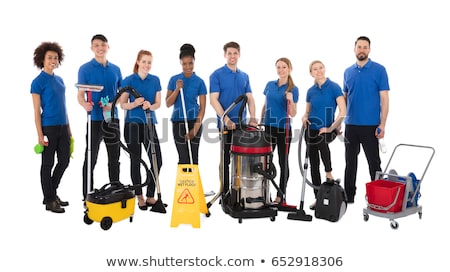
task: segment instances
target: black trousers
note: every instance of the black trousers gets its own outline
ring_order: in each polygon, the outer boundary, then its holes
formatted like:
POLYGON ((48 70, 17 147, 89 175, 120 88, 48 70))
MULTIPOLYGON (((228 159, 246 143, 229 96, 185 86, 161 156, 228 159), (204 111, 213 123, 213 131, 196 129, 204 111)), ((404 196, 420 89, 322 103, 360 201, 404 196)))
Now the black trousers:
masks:
MULTIPOLYGON (((142 145, 145 149, 145 151, 150 161, 150 167, 152 174, 149 173, 149 177, 146 194, 147 197, 154 197, 156 182, 156 178, 158 178, 162 164, 162 158, 159 140, 154 124, 151 124, 150 128, 153 133, 153 138, 150 139, 149 125, 138 123, 125 123, 124 137, 126 141, 130 154, 131 163, 130 168, 131 177, 133 185, 138 185, 142 184, 141 171, 142 145), (153 156, 156 156, 156 160, 157 166, 154 165, 153 160, 153 156), (158 167, 158 177, 156 174, 155 167, 158 167), (152 154, 152 144, 154 148, 154 154, 152 154)), ((136 195, 142 195, 142 187, 138 187, 134 190, 136 195)))
POLYGON ((290 148, 292 137, 292 131, 288 129, 288 135, 286 135, 286 128, 280 128, 269 126, 265 126, 265 130, 266 134, 270 137, 272 146, 272 152, 277 149, 279 168, 280 166, 280 174, 279 185, 280 191, 277 191, 277 197, 283 198, 286 194, 286 190, 289 177, 289 165, 288 160, 290 148))
POLYGON ((316 197, 317 197, 318 188, 322 182, 320 171, 320 161, 321 159, 324 166, 325 172, 331 172, 332 170, 331 153, 329 148, 329 144, 335 139, 337 135, 335 131, 328 133, 324 133, 319 135, 319 130, 312 130, 308 128, 305 132, 305 141, 308 146, 308 152, 311 169, 310 167, 312 183, 317 187, 313 189, 316 197))
POLYGON ((44 135, 46 135, 48 139, 48 146, 46 146, 41 154, 42 162, 40 171, 41 185, 43 193, 43 202, 44 204, 52 202, 56 200, 57 191, 63 175, 69 164, 70 158, 70 138, 67 125, 61 125, 59 126, 46 126, 42 128, 44 135), (55 167, 55 154, 57 158, 57 162, 55 167))
POLYGON ((353 202, 357 187, 356 186, 356 181, 358 162, 358 156, 360 152, 360 147, 362 146, 368 163, 370 176, 371 180, 374 180, 377 171, 381 171, 381 162, 379 154, 379 145, 378 140, 375 135, 376 126, 364 126, 346 125, 345 134, 346 141, 345 142, 345 158, 346 164, 344 185, 348 200, 349 201, 353 202))
MULTIPOLYGON (((120 164, 119 160, 120 154, 120 133, 119 120, 115 119, 110 122, 100 121, 91 121, 91 169, 90 173, 91 177, 91 185, 89 189, 89 192, 93 190, 94 186, 94 177, 93 172, 97 162, 100 145, 102 141, 105 143, 108 157, 108 170, 110 182, 119 181, 120 177, 120 164)), ((86 198, 88 192, 87 183, 87 171, 88 149, 88 136, 86 133, 86 144, 85 159, 83 167, 83 197, 86 198)))
MULTIPOLYGON (((188 146, 188 142, 185 139, 186 130, 184 121, 177 121, 172 123, 172 130, 174 139, 178 154, 179 159, 177 164, 190 164, 190 158, 188 146)), ((198 157, 200 140, 202 133, 202 125, 194 138, 190 140, 190 148, 192 155, 193 164, 198 164, 198 157)), ((191 120, 193 121, 188 121, 188 128, 189 130, 193 128, 195 124, 196 120, 191 120)))

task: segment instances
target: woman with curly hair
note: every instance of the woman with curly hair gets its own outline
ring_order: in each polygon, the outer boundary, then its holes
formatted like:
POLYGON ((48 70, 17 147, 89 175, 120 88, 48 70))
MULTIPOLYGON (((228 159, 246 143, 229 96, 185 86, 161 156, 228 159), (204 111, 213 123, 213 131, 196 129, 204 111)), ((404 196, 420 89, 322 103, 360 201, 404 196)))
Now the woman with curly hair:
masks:
POLYGON ((43 203, 49 211, 57 213, 65 213, 63 206, 69 205, 69 203, 61 200, 58 196, 57 191, 64 173, 69 164, 70 158, 70 154, 71 132, 67 115, 65 93, 65 85, 61 77, 54 74, 54 70, 61 64, 64 58, 63 50, 59 44, 54 42, 43 42, 34 50, 34 65, 42 71, 39 74, 31 83, 31 91, 34 109, 34 116, 38 139, 38 143, 45 148, 41 154, 42 161, 40 172, 41 183, 43 194, 43 203), (55 154, 57 158, 57 162, 55 167, 55 154))

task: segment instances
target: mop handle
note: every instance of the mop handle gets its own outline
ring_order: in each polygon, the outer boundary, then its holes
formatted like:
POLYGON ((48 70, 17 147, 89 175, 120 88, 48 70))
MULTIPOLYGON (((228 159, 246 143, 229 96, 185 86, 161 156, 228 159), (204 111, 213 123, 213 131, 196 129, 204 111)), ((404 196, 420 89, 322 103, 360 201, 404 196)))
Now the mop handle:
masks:
MULTIPOLYGON (((187 118, 187 112, 185 103, 184 96, 183 88, 180 88, 180 94, 182 105, 184 117, 184 121, 186 134, 190 133, 189 132, 189 130, 187 118)), ((190 159, 190 163, 192 166, 193 162, 192 153, 191 148, 190 141, 189 139, 187 144, 190 159)))
POLYGON ((289 139, 288 141, 289 135, 289 110, 290 102, 288 98, 287 100, 286 118, 285 131, 286 129, 285 135, 286 133, 285 138, 286 142, 285 149, 285 154, 288 154, 289 150, 289 139))
POLYGON ((92 103, 92 93, 89 89, 87 92, 87 102, 92 103))
MULTIPOLYGON (((87 132, 88 138, 89 136, 87 143, 87 154, 88 158, 86 164, 87 169, 86 180, 87 190, 87 194, 91 193, 92 181, 92 122, 91 111, 87 112, 88 117, 87 132)), ((92 103, 92 92, 89 90, 86 91, 87 97, 87 102, 92 103)))

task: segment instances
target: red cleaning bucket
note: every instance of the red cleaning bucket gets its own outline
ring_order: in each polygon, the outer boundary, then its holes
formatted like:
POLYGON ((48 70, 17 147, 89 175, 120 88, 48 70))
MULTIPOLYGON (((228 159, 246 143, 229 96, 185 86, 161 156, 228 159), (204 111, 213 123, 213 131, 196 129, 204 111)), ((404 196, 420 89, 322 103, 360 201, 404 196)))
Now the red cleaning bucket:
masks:
POLYGON ((405 183, 398 182, 386 180, 377 180, 366 183, 366 198, 368 203, 368 207, 372 210, 385 213, 390 212, 394 213, 402 210, 405 188, 405 183))

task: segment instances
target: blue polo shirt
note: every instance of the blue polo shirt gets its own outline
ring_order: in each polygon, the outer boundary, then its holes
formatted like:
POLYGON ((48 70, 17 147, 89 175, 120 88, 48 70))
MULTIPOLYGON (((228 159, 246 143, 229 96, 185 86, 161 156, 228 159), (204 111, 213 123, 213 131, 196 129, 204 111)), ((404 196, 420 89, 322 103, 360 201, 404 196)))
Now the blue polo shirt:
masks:
MULTIPOLYGON (((213 72, 210 76, 210 93, 214 93, 219 92, 219 101, 222 106, 223 110, 225 110, 240 96, 247 93, 252 93, 248 75, 244 72, 239 69, 235 72, 228 68, 226 64, 223 67, 219 68, 213 72)), ((228 117, 235 123, 238 124, 239 120, 239 110, 241 106, 242 102, 240 102, 228 113, 228 117)), ((217 120, 218 128, 220 128, 220 116, 217 116, 217 120)), ((243 120, 243 123, 246 116, 246 110, 245 108, 242 116, 243 120)))
MULTIPOLYGON (((120 86, 122 78, 121 72, 119 67, 115 65, 108 61, 105 67, 94 59, 84 64, 79 68, 78 75, 78 83, 80 84, 101 85, 105 88, 100 92, 92 92, 93 109, 91 113, 91 117, 93 121, 99 121, 103 120, 103 109, 101 108, 99 103, 101 98, 108 96, 110 102, 112 102, 114 99, 120 86)), ((115 110, 115 117, 118 118, 117 111, 117 107, 115 110)))
POLYGON ((347 93, 347 116, 345 120, 345 124, 352 125, 375 126, 380 124, 381 111, 380 102, 380 96, 379 92, 385 90, 390 90, 389 86, 387 73, 385 67, 370 60, 362 67, 358 67, 355 63, 344 71, 344 78, 343 91, 347 93))
POLYGON ((318 130, 324 127, 330 127, 335 119, 335 113, 337 105, 336 99, 340 96, 343 96, 342 90, 340 86, 336 83, 327 78, 320 88, 317 83, 308 89, 306 97, 306 102, 311 104, 308 120, 311 122, 310 129, 314 130, 318 130))
POLYGON ((32 81, 31 86, 31 93, 40 95, 40 106, 42 110, 41 115, 41 120, 42 126, 66 125, 68 124, 67 119, 66 105, 65 92, 66 89, 62 78, 54 74, 50 75, 43 71, 32 81))
MULTIPOLYGON (((181 73, 171 77, 168 84, 168 90, 175 90, 177 80, 180 79, 183 81, 183 95, 186 109, 187 116, 187 120, 196 120, 200 109, 198 102, 198 97, 202 95, 206 95, 207 93, 206 85, 202 79, 194 73, 191 77, 185 77, 183 73, 181 73)), ((182 100, 179 94, 174 104, 173 113, 172 111, 171 121, 183 121, 185 117, 184 115, 184 111, 182 107, 182 100)))
MULTIPOLYGON (((122 83, 122 86, 125 87, 129 86, 134 88, 139 94, 143 96, 145 100, 153 104, 155 101, 156 94, 161 91, 160 78, 154 75, 147 74, 146 78, 142 80, 137 73, 134 73, 125 78, 122 83)), ((125 123, 137 123, 146 124, 147 122, 145 112, 141 107, 137 107, 126 111, 125 123)), ((157 124, 156 115, 154 111, 150 111, 150 116, 152 124, 157 124)), ((130 94, 129 98, 130 102, 135 102, 135 97, 130 94)))
MULTIPOLYGON (((275 127, 280 128, 286 128, 287 108, 287 102, 285 94, 287 88, 287 84, 283 84, 282 86, 278 86, 278 80, 274 80, 267 83, 263 93, 266 97, 266 106, 264 115, 263 120, 263 124, 267 126, 275 127)), ((296 86, 291 90, 293 97, 294 104, 298 102, 299 94, 299 89, 296 86)), ((289 117, 289 129, 291 129, 291 123, 289 117)))

